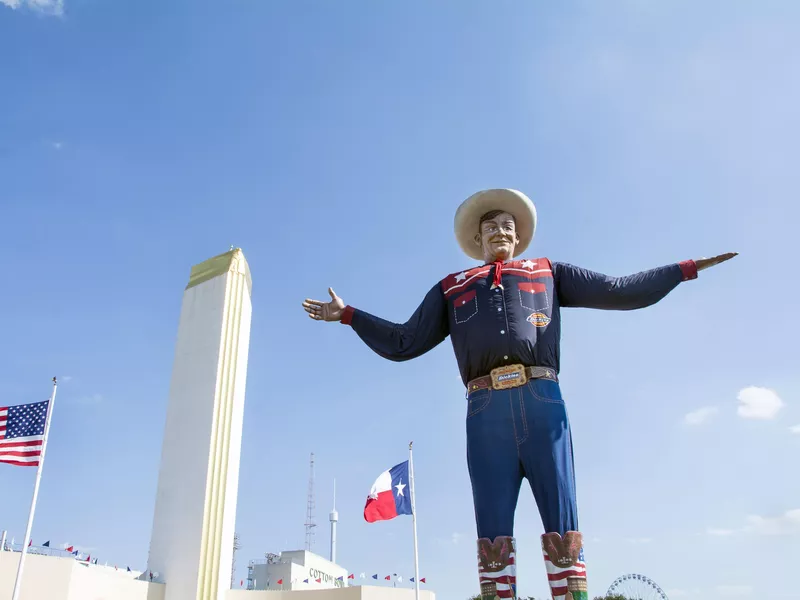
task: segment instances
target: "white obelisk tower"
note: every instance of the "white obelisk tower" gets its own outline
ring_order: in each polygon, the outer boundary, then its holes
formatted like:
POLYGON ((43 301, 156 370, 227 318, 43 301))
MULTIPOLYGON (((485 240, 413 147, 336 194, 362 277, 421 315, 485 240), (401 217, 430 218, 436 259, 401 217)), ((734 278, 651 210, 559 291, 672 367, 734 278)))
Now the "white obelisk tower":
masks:
POLYGON ((147 570, 141 578, 166 583, 165 600, 223 600, 230 584, 238 485, 251 315, 251 279, 248 266, 241 249, 233 249, 193 267, 183 296, 169 396, 147 570))

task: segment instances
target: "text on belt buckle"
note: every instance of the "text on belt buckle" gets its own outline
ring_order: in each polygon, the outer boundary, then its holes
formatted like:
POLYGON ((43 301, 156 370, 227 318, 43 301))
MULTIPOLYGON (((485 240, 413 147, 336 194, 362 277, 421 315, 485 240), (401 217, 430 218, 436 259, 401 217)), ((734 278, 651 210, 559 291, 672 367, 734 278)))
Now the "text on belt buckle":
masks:
POLYGON ((490 374, 492 382, 493 389, 497 390, 521 386, 527 382, 527 375, 524 365, 514 364, 516 365, 510 365, 498 367, 492 370, 490 374))

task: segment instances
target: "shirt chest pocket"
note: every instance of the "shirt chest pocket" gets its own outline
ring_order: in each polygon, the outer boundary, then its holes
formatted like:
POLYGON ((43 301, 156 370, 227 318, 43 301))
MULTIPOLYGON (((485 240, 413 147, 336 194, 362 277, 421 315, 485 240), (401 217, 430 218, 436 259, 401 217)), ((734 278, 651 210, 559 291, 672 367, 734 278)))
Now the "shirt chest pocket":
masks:
POLYGON ((477 315, 478 311, 478 302, 476 290, 470 290, 456 297, 453 302, 454 319, 456 324, 460 324, 465 322, 477 315))
POLYGON ((518 290, 521 306, 525 309, 533 311, 542 312, 547 311, 550 307, 548 293, 546 284, 537 282, 520 282, 518 285, 518 290))

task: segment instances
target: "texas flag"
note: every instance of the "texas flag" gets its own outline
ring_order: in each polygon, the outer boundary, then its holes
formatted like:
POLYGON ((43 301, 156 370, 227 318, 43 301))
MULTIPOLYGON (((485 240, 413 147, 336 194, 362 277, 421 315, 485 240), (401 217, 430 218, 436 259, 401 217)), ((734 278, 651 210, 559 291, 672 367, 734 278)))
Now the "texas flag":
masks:
POLYGON ((410 491, 408 487, 409 481, 409 462, 405 461, 382 473, 377 479, 373 485, 367 500, 364 511, 364 517, 367 522, 373 522, 392 519, 400 515, 412 514, 410 491))

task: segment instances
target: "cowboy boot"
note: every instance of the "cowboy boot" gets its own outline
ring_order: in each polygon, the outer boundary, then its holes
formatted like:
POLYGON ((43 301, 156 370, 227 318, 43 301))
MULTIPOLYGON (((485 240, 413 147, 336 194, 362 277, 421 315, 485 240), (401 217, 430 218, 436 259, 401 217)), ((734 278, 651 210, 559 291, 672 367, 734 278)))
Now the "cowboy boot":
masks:
POLYGON ((481 600, 494 600, 498 599, 507 600, 516 600, 515 539, 509 536, 498 536, 492 541, 487 538, 480 538, 477 543, 478 549, 479 575, 481 596, 481 600))
POLYGON ((569 531, 563 537, 557 533, 547 533, 542 536, 542 546, 551 594, 553 600, 589 600, 582 543, 582 534, 574 531, 569 531))

